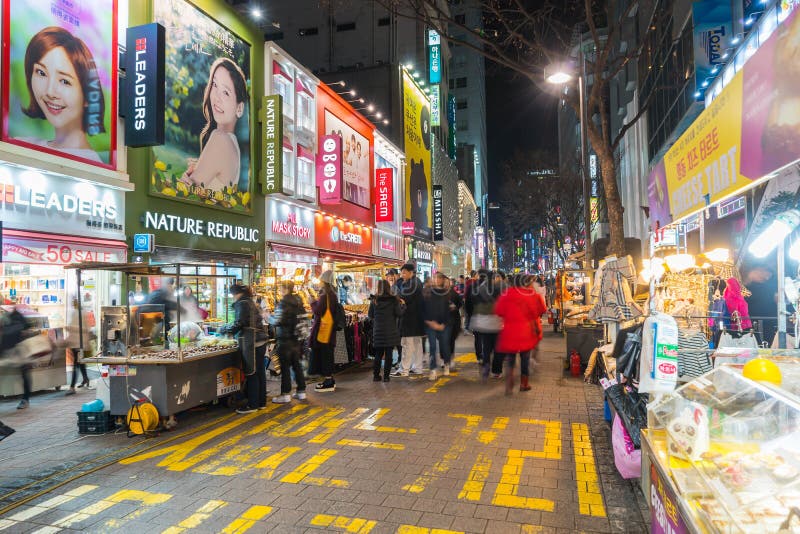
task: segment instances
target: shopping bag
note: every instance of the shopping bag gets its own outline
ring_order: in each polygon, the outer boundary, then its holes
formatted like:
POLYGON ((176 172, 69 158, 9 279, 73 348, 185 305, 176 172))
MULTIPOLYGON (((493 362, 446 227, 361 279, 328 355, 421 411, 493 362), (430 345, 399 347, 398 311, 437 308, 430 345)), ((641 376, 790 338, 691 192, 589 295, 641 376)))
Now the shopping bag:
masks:
POLYGON ((620 417, 615 415, 612 426, 612 445, 615 464, 621 476, 626 479, 637 478, 641 476, 641 450, 635 448, 633 441, 623 425, 620 417))
POLYGON ((327 344, 330 342, 331 336, 335 323, 331 309, 330 297, 328 295, 326 309, 320 320, 318 332, 315 340, 320 343, 327 344))

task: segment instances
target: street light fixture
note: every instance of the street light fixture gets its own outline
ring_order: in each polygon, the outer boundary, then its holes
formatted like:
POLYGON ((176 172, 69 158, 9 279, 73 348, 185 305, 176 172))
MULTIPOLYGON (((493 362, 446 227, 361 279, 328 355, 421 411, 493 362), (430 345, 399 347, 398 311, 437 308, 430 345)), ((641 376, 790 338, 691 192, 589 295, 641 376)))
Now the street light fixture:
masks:
MULTIPOLYGON (((589 269, 593 268, 592 240, 591 231, 591 211, 589 197, 589 182, 587 176, 587 158, 588 152, 586 126, 587 128, 586 107, 584 102, 585 96, 585 60, 582 47, 579 47, 580 72, 577 78, 579 102, 580 143, 581 147, 581 163, 580 167, 582 180, 585 236, 584 268, 589 269)), ((547 82, 558 85, 563 85, 571 81, 575 76, 563 65, 554 64, 545 68, 544 76, 547 82)))

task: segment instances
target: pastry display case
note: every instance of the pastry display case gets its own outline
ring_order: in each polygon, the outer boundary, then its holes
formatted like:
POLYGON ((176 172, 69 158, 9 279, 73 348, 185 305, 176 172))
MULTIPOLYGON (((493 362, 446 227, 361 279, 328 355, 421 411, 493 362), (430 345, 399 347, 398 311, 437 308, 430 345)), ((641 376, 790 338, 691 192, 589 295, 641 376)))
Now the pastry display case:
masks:
MULTIPOLYGON (((743 375, 741 365, 723 365, 664 396, 648 405, 648 430, 642 434, 643 449, 650 462, 643 462, 643 487, 651 505, 654 532, 683 531, 718 533, 800 533, 800 398, 772 382, 750 380, 743 375)), ((780 367, 791 366, 800 370, 793 361, 782 361, 780 367)))

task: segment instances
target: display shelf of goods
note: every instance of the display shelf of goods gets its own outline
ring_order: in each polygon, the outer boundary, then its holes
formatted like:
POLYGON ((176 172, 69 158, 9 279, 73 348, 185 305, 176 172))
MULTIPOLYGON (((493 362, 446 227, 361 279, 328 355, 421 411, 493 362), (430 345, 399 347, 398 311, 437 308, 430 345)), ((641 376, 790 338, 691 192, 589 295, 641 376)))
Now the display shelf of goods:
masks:
POLYGON ((680 387, 648 406, 649 444, 653 451, 652 459, 670 479, 681 496, 692 521, 708 532, 721 533, 736 532, 757 533, 800 532, 800 517, 793 517, 800 506, 800 404, 795 396, 774 385, 750 380, 742 376, 741 366, 724 365, 680 387))

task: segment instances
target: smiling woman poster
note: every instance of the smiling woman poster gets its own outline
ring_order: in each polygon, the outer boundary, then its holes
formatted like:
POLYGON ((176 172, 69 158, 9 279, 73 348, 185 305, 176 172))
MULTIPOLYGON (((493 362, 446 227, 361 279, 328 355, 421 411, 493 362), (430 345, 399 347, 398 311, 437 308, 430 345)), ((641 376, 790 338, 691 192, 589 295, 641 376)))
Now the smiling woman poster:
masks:
POLYGON ((60 156, 115 169, 117 78, 117 62, 116 0, 3 0, 3 140, 60 156))
POLYGON ((159 0, 154 3, 156 20, 166 29, 166 66, 165 144, 152 149, 155 156, 150 185, 150 194, 240 212, 249 212, 251 208, 250 149, 250 45, 185 0, 159 0))

